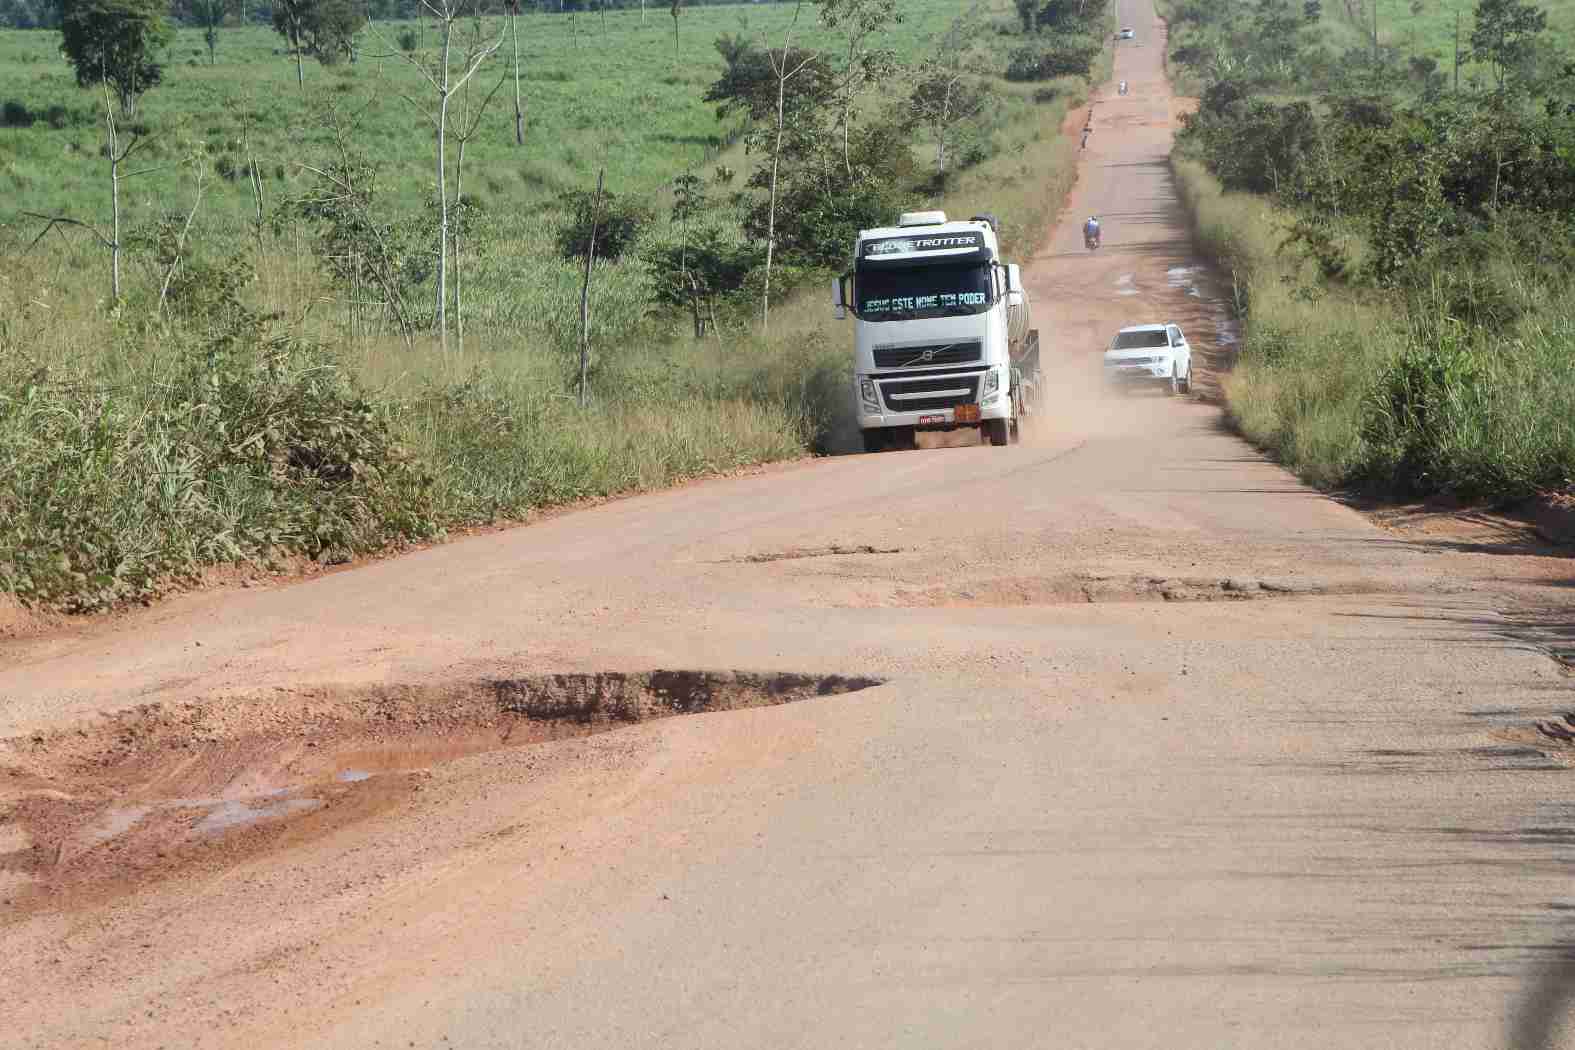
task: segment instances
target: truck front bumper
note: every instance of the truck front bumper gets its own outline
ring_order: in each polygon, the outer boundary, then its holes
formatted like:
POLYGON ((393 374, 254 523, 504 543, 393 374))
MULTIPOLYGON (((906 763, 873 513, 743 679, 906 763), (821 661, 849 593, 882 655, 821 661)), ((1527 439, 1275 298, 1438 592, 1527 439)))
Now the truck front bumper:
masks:
POLYGON ((1001 396, 995 404, 980 406, 978 421, 957 423, 955 409, 949 408, 910 412, 872 412, 867 405, 859 404, 857 414, 858 425, 862 429, 913 427, 917 429, 953 429, 959 426, 977 426, 979 422, 997 419, 1010 419, 1013 413, 1010 398, 1001 396))

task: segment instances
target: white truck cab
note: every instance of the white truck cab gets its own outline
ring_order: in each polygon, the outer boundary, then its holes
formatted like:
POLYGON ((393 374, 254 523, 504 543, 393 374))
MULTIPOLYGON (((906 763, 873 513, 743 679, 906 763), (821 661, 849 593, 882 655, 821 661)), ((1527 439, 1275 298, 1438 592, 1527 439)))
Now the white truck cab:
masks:
POLYGON ((856 243, 853 270, 834 281, 833 294, 838 318, 854 315, 854 408, 867 452, 912 442, 915 431, 977 428, 995 446, 1016 440, 1019 421, 1028 408, 1038 373, 1038 336, 1028 328, 1028 306, 1017 265, 1001 262, 994 221, 989 215, 952 223, 942 211, 904 213, 896 226, 862 230, 856 243))

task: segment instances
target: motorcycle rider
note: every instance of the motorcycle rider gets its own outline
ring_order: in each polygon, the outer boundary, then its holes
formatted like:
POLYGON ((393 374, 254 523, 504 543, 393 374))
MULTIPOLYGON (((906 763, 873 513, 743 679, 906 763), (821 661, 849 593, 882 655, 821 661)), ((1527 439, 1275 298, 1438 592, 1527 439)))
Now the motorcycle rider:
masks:
POLYGON ((1099 221, 1097 217, 1091 216, 1087 220, 1084 227, 1085 244, 1091 248, 1099 242, 1101 230, 1099 221))

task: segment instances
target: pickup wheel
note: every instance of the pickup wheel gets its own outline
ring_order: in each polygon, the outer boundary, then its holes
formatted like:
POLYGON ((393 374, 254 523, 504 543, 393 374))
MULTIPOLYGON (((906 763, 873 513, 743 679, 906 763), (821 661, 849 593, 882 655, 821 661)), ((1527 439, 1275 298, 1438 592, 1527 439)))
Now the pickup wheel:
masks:
POLYGON ((1010 441, 1009 421, 1004 419, 994 419, 986 421, 982 426, 991 445, 999 447, 1008 445, 1010 441))
POLYGON ((1189 366, 1185 375, 1180 379, 1179 386, 1180 393, 1189 395, 1192 391, 1192 383, 1190 361, 1189 366))
POLYGON ((1173 370, 1169 380, 1169 393, 1173 396, 1177 396, 1183 391, 1179 374, 1173 364, 1173 370))
POLYGON ((884 451, 887 446, 887 436, 884 430, 880 428, 871 428, 861 430, 863 445, 865 453, 878 453, 884 451))

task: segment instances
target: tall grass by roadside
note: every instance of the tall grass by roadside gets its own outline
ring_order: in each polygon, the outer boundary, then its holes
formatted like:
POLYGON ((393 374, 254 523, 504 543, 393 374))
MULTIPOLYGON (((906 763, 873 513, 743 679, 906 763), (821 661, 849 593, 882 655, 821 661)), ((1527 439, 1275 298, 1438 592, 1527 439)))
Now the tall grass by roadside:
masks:
MULTIPOLYGON (((1575 483, 1575 302, 1526 287, 1524 295, 1533 306, 1508 325, 1486 326, 1462 321, 1456 278, 1441 271, 1418 293, 1401 298, 1317 281, 1311 262, 1282 248, 1292 219, 1259 196, 1222 192, 1218 182, 1197 162, 1174 156, 1172 163, 1200 243, 1230 278, 1244 326, 1237 359, 1224 384, 1230 418, 1245 436, 1312 483, 1324 487, 1361 486, 1390 497, 1448 493, 1470 500, 1506 502, 1575 483)), ((1349 257, 1360 259, 1360 244, 1347 244, 1349 257)), ((1507 274, 1497 284, 1515 288, 1515 274, 1507 274)))

